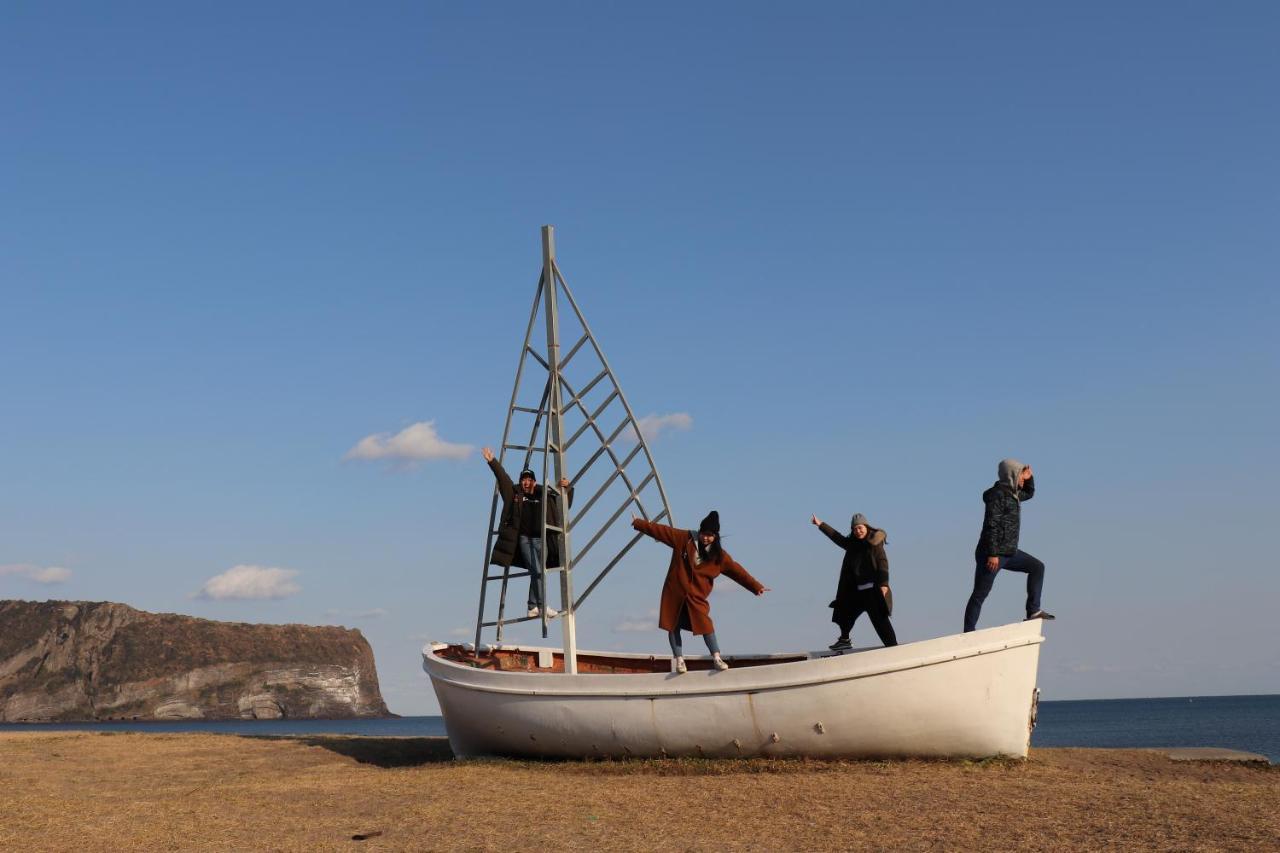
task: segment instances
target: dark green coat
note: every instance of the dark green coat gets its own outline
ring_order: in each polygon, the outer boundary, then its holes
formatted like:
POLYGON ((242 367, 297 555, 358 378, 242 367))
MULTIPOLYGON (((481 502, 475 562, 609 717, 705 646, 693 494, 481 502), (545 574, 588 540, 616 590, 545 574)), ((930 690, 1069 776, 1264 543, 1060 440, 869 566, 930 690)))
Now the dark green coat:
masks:
MULTIPOLYGON (((532 511, 538 511, 538 504, 526 501, 524 495, 496 459, 488 463, 497 481, 503 507, 500 517, 497 537, 490 558, 490 564, 506 567, 513 566, 528 570, 520 556, 518 545, 522 515, 527 506, 532 511)), ((539 484, 535 488, 539 501, 547 501, 546 514, 547 525, 563 528, 560 512, 559 492, 539 484)), ((561 567, 562 536, 554 531, 547 530, 547 553, 544 568, 561 567)), ((571 507, 573 499, 574 489, 570 485, 566 497, 571 507)))

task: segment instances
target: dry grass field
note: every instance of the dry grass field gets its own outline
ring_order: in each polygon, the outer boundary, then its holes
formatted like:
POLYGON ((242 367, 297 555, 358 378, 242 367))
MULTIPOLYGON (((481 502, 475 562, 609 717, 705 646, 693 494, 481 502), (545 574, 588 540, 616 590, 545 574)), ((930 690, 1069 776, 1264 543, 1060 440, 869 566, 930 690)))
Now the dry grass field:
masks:
POLYGON ((578 849, 639 850, 1051 850, 1280 850, 1280 767, 1174 762, 1159 754, 1145 751, 1038 749, 1027 762, 852 762, 679 760, 542 764, 506 761, 453 762, 437 740, 321 737, 268 739, 213 735, 50 733, 0 734, 0 850, 322 850, 335 849, 481 850, 578 849))

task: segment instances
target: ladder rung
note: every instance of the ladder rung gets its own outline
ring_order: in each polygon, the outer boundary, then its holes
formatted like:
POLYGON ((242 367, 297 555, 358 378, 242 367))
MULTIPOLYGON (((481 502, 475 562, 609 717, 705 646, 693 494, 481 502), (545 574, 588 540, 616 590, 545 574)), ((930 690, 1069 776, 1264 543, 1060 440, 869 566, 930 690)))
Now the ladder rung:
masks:
MULTIPOLYGON (((504 449, 515 450, 530 452, 546 452, 546 449, 540 446, 514 445, 508 444, 503 446, 504 449)), ((552 453, 557 453, 560 451, 554 445, 550 448, 552 453)))
POLYGON ((521 406, 513 406, 511 411, 517 411, 525 413, 534 414, 540 414, 542 410, 534 408, 521 406))
MULTIPOLYGON (((530 576, 530 572, 526 570, 511 573, 505 576, 506 579, 511 580, 530 576)), ((485 581, 499 581, 504 579, 504 575, 487 575, 485 581)), ((563 566, 545 568, 544 572, 553 573, 563 571, 563 566)))
MULTIPOLYGON (((490 622, 486 622, 482 623, 482 627, 494 627, 500 625, 506 625, 532 621, 541 621, 541 616, 535 617, 526 617, 528 616, 511 619, 506 619, 490 622)), ((566 615, 573 615, 566 611, 561 611, 566 615)), ((550 622, 555 620, 553 619, 547 621, 550 622)))

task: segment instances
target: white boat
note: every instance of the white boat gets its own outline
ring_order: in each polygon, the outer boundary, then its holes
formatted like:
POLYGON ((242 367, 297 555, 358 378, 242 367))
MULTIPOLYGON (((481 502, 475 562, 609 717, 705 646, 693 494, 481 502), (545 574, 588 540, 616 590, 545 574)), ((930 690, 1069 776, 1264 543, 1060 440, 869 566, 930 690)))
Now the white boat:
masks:
POLYGON ((578 651, 579 673, 566 675, 559 649, 515 646, 490 647, 477 656, 464 647, 433 643, 423 650, 424 666, 433 683, 455 755, 548 758, 694 756, 721 757, 1026 757, 1036 712, 1036 676, 1042 621, 1034 620, 959 635, 855 652, 729 657, 730 670, 714 671, 707 660, 689 658, 690 672, 672 674, 670 657, 578 651))
MULTIPOLYGON (((508 412, 501 451, 523 452, 524 468, 540 452, 544 484, 569 475, 568 456, 581 436, 596 439, 571 479, 581 489, 597 460, 608 460, 594 471, 600 485, 573 515, 564 495, 557 495, 566 529, 548 528, 559 540, 565 566, 545 573, 559 578, 563 647, 555 648, 502 643, 504 627, 530 618, 505 618, 508 583, 528 572, 489 566, 500 502, 496 493, 491 508, 474 645, 431 643, 423 649, 423 664, 438 697, 453 752, 460 757, 497 756, 548 758, 692 756, 927 757, 1026 757, 1039 699, 1036 683, 1042 620, 1036 620, 895 646, 840 654, 828 652, 729 656, 730 669, 717 672, 706 658, 685 657, 690 671, 676 675, 671 657, 577 650, 575 620, 583 601, 634 547, 641 535, 595 550, 601 568, 581 596, 574 597, 572 576, 628 509, 650 520, 675 522, 640 426, 556 265, 552 229, 543 228, 543 266, 508 412), (587 544, 576 552, 569 546, 576 527, 613 488, 626 495, 617 511, 588 523, 587 544), (583 330, 562 358, 557 297, 563 292, 583 330), (546 369, 546 381, 533 386, 542 399, 535 407, 518 399, 528 357, 546 369), (602 371, 572 385, 564 370, 581 351, 594 352, 602 371), (523 414, 534 418, 528 444, 512 444, 513 419, 523 414), (540 313, 547 323, 545 356, 532 348, 532 333, 540 313), (621 424, 607 433, 600 425, 611 404, 624 410, 621 424), (501 583, 495 618, 487 619, 488 586, 501 583), (647 510, 642 492, 653 483, 661 506, 655 514, 647 510), (482 643, 485 630, 495 631, 495 643, 482 643), (600 403, 587 397, 596 388, 600 403)), ((547 637, 549 622, 541 615, 542 636, 547 637)))

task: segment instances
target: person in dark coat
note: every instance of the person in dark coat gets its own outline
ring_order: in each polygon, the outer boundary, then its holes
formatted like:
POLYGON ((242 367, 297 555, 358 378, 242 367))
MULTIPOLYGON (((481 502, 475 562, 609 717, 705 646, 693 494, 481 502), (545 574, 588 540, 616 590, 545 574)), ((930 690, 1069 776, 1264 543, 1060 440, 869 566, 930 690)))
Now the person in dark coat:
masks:
POLYGON ((730 668, 722 659, 713 623, 710 617, 708 600, 715 578, 724 574, 758 596, 769 591, 721 548, 719 515, 713 510, 701 522, 697 533, 668 526, 633 517, 633 528, 672 548, 672 556, 661 595, 659 627, 668 632, 676 672, 684 673, 688 670, 683 657, 680 633, 682 629, 703 636, 717 671, 730 668))
POLYGON ((832 621, 840 627, 840 636, 829 648, 834 651, 845 651, 851 648, 850 632, 855 621, 863 612, 867 613, 880 640, 886 647, 897 645, 896 634, 890 621, 890 600, 888 562, 884 547, 886 539, 884 531, 871 527, 863 514, 859 513, 852 516, 850 533, 847 537, 813 515, 810 521, 834 543, 845 551, 836 596, 829 606, 833 609, 832 621))
MULTIPOLYGON (((514 566, 529 571, 530 583, 527 604, 529 618, 539 617, 543 606, 543 566, 560 567, 561 534, 552 530, 547 537, 547 561, 542 560, 544 501, 546 524, 563 529, 559 492, 537 485, 535 473, 530 469, 522 470, 517 487, 498 462, 490 448, 484 447, 481 453, 496 478, 503 505, 497 537, 489 561, 506 569, 514 566)), ((574 491, 567 478, 562 478, 559 485, 564 491, 568 506, 572 505, 574 491)), ((546 617, 552 618, 560 614, 554 608, 546 607, 546 617)))
POLYGON ((996 574, 1002 569, 1025 573, 1027 578, 1026 619, 1055 619, 1040 607, 1045 566, 1043 562, 1019 549, 1021 502, 1032 499, 1036 491, 1032 468, 1014 459, 1004 459, 999 463, 997 481, 981 495, 985 506, 984 519, 979 541, 975 549, 975 573, 973 590, 966 606, 964 617, 964 632, 975 631, 982 605, 993 585, 996 574))

